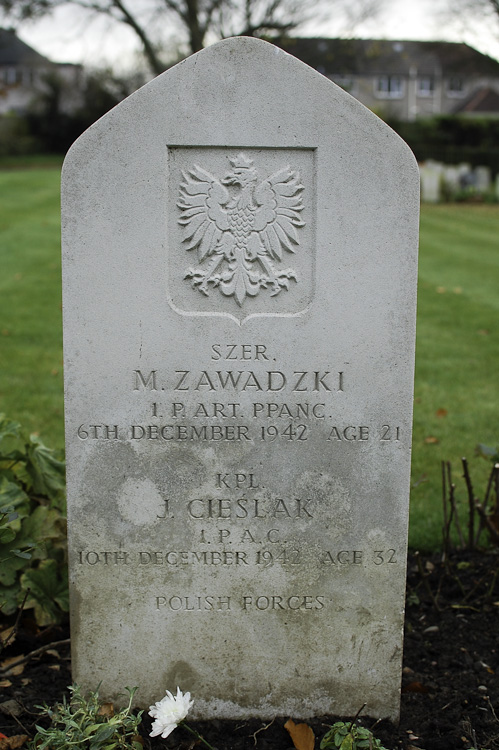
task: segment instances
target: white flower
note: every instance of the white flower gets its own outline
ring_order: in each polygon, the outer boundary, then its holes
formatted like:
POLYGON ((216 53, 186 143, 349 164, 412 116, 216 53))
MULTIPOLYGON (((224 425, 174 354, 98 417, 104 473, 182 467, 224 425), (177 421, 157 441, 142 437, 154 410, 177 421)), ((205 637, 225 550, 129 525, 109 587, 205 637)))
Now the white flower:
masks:
POLYGON ((184 695, 178 686, 176 696, 174 696, 168 691, 163 699, 149 708, 149 715, 155 719, 152 726, 151 737, 160 735, 165 738, 175 729, 179 723, 183 721, 187 715, 189 710, 193 704, 188 691, 184 695))

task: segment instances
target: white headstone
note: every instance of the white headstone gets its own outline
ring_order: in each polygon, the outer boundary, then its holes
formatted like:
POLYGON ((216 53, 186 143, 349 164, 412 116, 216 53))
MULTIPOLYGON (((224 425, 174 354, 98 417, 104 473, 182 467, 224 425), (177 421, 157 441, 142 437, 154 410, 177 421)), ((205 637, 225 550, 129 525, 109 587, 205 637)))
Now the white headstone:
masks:
POLYGON ((475 168, 476 188, 479 193, 485 193, 489 191, 491 186, 491 171, 489 167, 485 166, 479 166, 475 168))
POLYGON ((447 196, 452 197, 461 189, 460 176, 458 167, 454 166, 450 166, 446 165, 443 171, 443 178, 444 186, 446 190, 447 196))
POLYGON ((74 680, 112 699, 127 685, 138 685, 137 701, 146 706, 177 686, 194 694, 194 717, 222 718, 354 714, 366 700, 368 715, 396 718, 399 710, 410 459, 418 220, 418 171, 413 156, 397 135, 353 98, 301 62, 263 41, 237 37, 212 46, 158 77, 102 118, 75 143, 65 162, 63 181, 64 300, 68 503, 74 680))
POLYGON ((440 201, 441 197, 441 192, 443 177, 442 165, 434 163, 427 162, 420 165, 421 195, 421 201, 426 202, 435 203, 440 201))

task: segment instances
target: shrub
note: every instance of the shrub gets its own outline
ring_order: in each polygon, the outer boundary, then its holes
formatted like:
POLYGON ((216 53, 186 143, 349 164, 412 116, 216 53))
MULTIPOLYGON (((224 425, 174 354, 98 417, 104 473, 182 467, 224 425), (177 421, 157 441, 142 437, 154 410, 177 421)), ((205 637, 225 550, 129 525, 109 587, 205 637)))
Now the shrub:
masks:
POLYGON ((419 162, 432 159, 449 164, 458 164, 462 162, 468 162, 473 166, 487 165, 495 173, 499 173, 499 152, 497 148, 499 137, 499 120, 482 117, 462 117, 454 115, 444 115, 432 118, 424 118, 409 122, 396 121, 388 119, 388 123, 410 146, 419 162))
POLYGON ((12 615, 21 605, 26 609, 33 609, 38 624, 42 626, 62 621, 69 608, 68 595, 65 509, 65 463, 53 450, 46 447, 36 435, 24 436, 19 424, 0 414, 0 611, 6 615, 12 615))
POLYGON ((98 690, 87 698, 83 696, 79 687, 75 685, 69 688, 72 694, 71 701, 57 704, 54 708, 44 707, 44 711, 51 720, 51 725, 47 730, 37 725, 37 733, 28 747, 33 750, 64 750, 70 747, 76 750, 142 750, 142 745, 138 737, 138 727, 141 721, 142 711, 136 717, 131 711, 131 705, 136 689, 125 688, 129 694, 128 706, 115 714, 113 704, 102 704, 99 698, 98 690))

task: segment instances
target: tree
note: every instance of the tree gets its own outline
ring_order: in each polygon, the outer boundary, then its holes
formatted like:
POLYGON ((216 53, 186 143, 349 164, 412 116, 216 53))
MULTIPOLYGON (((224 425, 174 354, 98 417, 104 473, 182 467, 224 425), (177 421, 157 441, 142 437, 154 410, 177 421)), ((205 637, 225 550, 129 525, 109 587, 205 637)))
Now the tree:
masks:
POLYGON ((495 15, 499 17, 499 0, 451 0, 453 1, 448 3, 448 8, 451 12, 454 11, 458 13, 468 13, 471 15, 483 14, 488 15, 495 15))
POLYGON ((36 19, 63 5, 77 6, 91 13, 104 15, 116 22, 124 24, 130 28, 140 42, 144 56, 153 73, 158 74, 167 67, 161 53, 161 42, 165 31, 180 30, 182 38, 186 39, 188 54, 196 52, 204 47, 208 38, 214 39, 240 35, 273 37, 287 34, 326 8, 330 11, 331 6, 348 11, 352 6, 359 8, 359 17, 375 14, 382 0, 359 0, 355 3, 350 0, 312 0, 306 4, 301 0, 0 0, 0 7, 5 21, 18 25, 29 19, 36 19))
POLYGON ((39 149, 51 153, 65 153, 77 137, 97 120, 142 84, 141 80, 118 77, 108 70, 103 70, 85 75, 81 86, 75 89, 55 71, 45 75, 42 88, 34 98, 25 118, 29 128, 29 135, 36 139, 39 149), (71 107, 68 107, 68 100, 74 97, 71 107))
POLYGON ((440 26, 445 24, 446 28, 458 33, 463 40, 494 57, 499 60, 498 46, 493 39, 499 40, 499 0, 440 0, 436 3, 434 13, 440 26))

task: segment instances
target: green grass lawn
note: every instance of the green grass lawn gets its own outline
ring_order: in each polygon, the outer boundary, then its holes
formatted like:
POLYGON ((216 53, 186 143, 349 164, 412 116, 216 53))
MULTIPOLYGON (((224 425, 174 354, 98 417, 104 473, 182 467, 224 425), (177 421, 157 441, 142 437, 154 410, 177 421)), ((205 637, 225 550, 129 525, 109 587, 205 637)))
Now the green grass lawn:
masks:
POLYGON ((63 395, 61 284, 59 194, 60 167, 40 168, 31 169, 0 170, 0 253, 1 263, 0 286, 0 346, 2 366, 0 372, 0 411, 19 421, 30 431, 36 431, 52 447, 63 447, 63 395))
POLYGON ((498 384, 499 362, 499 206, 448 204, 423 206, 421 222, 413 450, 413 485, 411 499, 411 545, 424 549, 438 543, 442 516, 441 489, 441 460, 449 460, 453 464, 458 497, 466 499, 459 457, 465 456, 469 459, 476 493, 481 498, 490 466, 484 459, 473 456, 478 441, 496 446, 499 442, 499 393, 498 384))
MULTIPOLYGON (((469 457, 477 495, 481 497, 489 467, 488 462, 473 455, 476 443, 499 444, 497 373, 499 369, 499 207, 482 205, 423 206, 421 224, 420 270, 414 425, 410 546, 424 550, 440 546, 442 518, 440 465, 442 460, 452 461, 459 495, 464 502, 466 492, 461 478, 460 456, 469 457)), ((63 448, 62 354, 59 216, 59 170, 57 161, 50 167, 35 163, 35 169, 9 169, 0 163, 0 248, 2 272, 0 276, 0 337, 2 364, 0 375, 0 410, 23 423, 29 431, 37 431, 49 446, 63 448)))

